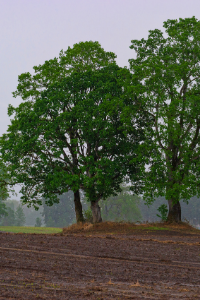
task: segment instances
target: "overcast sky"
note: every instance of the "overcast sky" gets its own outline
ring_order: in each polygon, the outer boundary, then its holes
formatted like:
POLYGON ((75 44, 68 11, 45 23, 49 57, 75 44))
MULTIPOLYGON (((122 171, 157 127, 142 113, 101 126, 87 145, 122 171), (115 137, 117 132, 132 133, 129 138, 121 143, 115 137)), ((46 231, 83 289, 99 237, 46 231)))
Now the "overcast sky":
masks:
POLYGON ((132 39, 148 38, 148 30, 152 30, 156 28, 163 30, 163 22, 169 19, 189 18, 193 16, 200 20, 200 0, 0 0, 0 92, 0 135, 6 132, 7 127, 10 122, 7 112, 8 103, 17 106, 21 101, 20 97, 16 99, 12 97, 12 92, 16 89, 18 81, 18 75, 25 72, 32 72, 33 66, 41 64, 45 61, 58 56, 61 49, 65 50, 70 46, 81 41, 98 41, 106 51, 113 51, 117 56, 117 63, 121 66, 128 66, 128 59, 134 58, 134 50, 129 49, 132 39))

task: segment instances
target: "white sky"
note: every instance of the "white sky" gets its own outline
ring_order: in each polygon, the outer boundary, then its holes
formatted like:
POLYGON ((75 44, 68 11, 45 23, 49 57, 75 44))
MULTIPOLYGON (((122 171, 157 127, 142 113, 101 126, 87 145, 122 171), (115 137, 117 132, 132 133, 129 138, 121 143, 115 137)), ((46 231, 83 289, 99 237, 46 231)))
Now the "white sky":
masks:
POLYGON ((12 97, 12 92, 16 89, 18 81, 18 75, 25 72, 32 72, 32 67, 39 64, 43 64, 45 61, 58 56, 61 49, 65 50, 70 46, 81 41, 99 41, 104 49, 116 53, 119 66, 128 66, 128 59, 134 57, 134 50, 129 49, 132 39, 136 39, 147 38, 148 30, 152 30, 156 28, 162 29, 163 22, 169 19, 189 18, 193 16, 200 20, 200 0, 0 0, 0 113, 0 135, 6 132, 8 124, 10 123, 7 113, 8 103, 16 106, 21 102, 20 98, 16 99, 12 97))

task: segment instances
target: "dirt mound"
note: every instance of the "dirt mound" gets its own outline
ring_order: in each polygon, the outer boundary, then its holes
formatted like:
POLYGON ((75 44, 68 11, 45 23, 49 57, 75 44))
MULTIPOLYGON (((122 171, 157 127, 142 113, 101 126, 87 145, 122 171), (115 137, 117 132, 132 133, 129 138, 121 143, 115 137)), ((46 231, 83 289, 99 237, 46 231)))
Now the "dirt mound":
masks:
POLYGON ((100 223, 94 224, 88 223, 84 223, 74 224, 68 227, 64 228, 63 229, 63 234, 76 233, 89 231, 91 232, 95 232, 99 233, 100 232, 102 233, 111 232, 115 233, 120 232, 128 232, 135 227, 136 229, 137 225, 133 223, 111 222, 102 222, 100 223))
POLYGON ((68 227, 64 228, 63 229, 62 235, 73 233, 82 233, 86 232, 97 233, 105 233, 103 234, 110 233, 116 234, 119 233, 128 234, 140 231, 161 231, 165 230, 170 231, 179 231, 190 232, 190 233, 194 232, 199 233, 199 230, 196 229, 187 223, 183 222, 176 224, 178 223, 173 223, 161 222, 153 223, 137 224, 133 223, 113 222, 103 222, 95 224, 88 223, 84 223, 74 224, 68 227))

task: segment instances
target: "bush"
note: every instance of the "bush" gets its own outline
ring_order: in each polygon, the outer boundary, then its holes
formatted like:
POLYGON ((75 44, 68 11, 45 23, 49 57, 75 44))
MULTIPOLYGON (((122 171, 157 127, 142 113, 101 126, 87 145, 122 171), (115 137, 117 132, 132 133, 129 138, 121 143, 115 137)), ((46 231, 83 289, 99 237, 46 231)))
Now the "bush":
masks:
POLYGON ((83 211, 85 221, 88 222, 92 223, 93 219, 92 212, 90 208, 86 209, 88 210, 84 210, 84 213, 83 211))
POLYGON ((162 204, 157 210, 159 211, 161 215, 156 214, 158 215, 157 216, 163 220, 164 221, 168 220, 167 219, 167 217, 168 209, 166 204, 162 204))

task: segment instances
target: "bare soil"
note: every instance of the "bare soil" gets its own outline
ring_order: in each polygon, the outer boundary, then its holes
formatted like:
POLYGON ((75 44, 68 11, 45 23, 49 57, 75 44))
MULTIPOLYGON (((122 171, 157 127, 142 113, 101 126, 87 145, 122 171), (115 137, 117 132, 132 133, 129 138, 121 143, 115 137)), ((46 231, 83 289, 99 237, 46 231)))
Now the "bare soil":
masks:
POLYGON ((71 227, 63 230, 62 234, 53 235, 39 234, 24 234, 0 233, 0 299, 27 299, 31 300, 42 299, 92 299, 96 300, 115 299, 200 299, 200 232, 187 225, 171 226, 159 224, 138 226, 131 224, 104 223, 99 225, 93 225, 89 224, 71 227))

